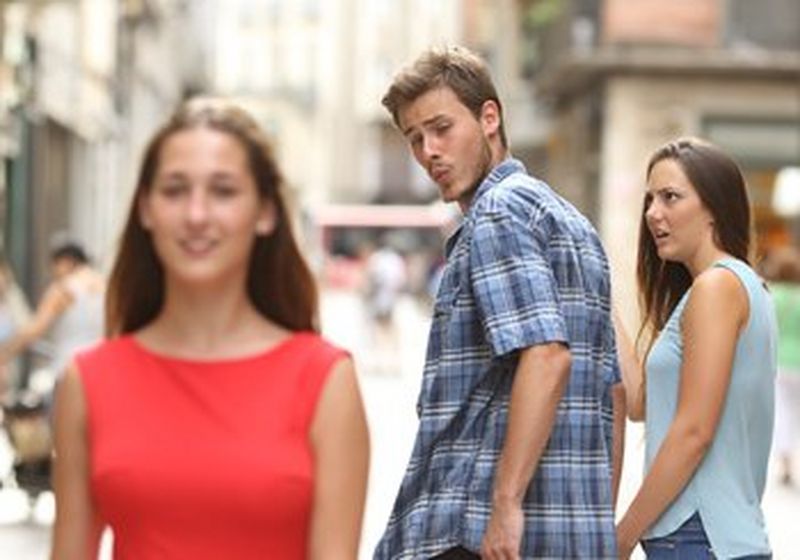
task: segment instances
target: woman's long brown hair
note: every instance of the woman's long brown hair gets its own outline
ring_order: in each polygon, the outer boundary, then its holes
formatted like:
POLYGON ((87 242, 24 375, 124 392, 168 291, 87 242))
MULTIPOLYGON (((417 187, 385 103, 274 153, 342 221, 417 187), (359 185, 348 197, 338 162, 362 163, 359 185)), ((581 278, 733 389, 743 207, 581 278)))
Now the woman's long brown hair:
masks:
MULTIPOLYGON (((751 210, 744 178, 737 164, 724 152, 710 143, 695 138, 683 138, 667 144, 656 150, 648 161, 647 172, 648 180, 654 167, 658 162, 668 159, 676 161, 681 167, 714 221, 714 237, 719 247, 736 258, 749 263, 752 233, 751 210)), ((662 330, 681 298, 691 286, 693 280, 689 272, 683 264, 661 260, 645 219, 650 201, 647 196, 644 201, 640 222, 637 265, 637 277, 643 318, 638 340, 644 339, 646 349, 650 348, 655 337, 662 330)))
POLYGON ((274 230, 269 236, 257 236, 251 253, 247 281, 247 292, 253 304, 264 317, 292 331, 317 330, 318 298, 315 281, 295 239, 283 194, 284 183, 268 141, 253 118, 245 111, 223 100, 202 98, 186 101, 172 117, 152 138, 145 151, 135 191, 110 278, 106 299, 106 330, 109 337, 136 331, 154 320, 162 309, 165 289, 164 270, 148 232, 141 224, 138 203, 150 190, 159 165, 163 144, 173 134, 188 129, 205 128, 226 133, 237 139, 246 150, 250 168, 262 200, 272 201, 276 211, 277 222, 274 230))

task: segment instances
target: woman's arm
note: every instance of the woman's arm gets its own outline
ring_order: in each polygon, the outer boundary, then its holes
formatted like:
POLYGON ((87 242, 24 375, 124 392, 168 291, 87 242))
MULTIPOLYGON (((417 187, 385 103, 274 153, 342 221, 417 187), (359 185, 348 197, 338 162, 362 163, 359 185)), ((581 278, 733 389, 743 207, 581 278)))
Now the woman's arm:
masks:
POLYGON ((680 493, 691 478, 713 440, 724 405, 729 384, 735 351, 740 331, 747 320, 749 307, 746 291, 733 273, 722 268, 714 268, 700 275, 695 281, 682 318, 683 361, 681 368, 677 408, 671 425, 638 492, 617 528, 620 558, 626 558, 643 534, 658 518, 680 493))
POLYGON ((44 334, 67 308, 71 302, 71 297, 65 288, 58 282, 50 285, 43 295, 31 320, 23 326, 6 342, 0 346, 0 363, 8 362, 44 334))
POLYGON ((97 558, 98 547, 103 526, 93 509, 89 487, 89 457, 86 427, 86 410, 82 386, 75 366, 71 365, 57 387, 55 406, 55 455, 54 486, 56 497, 56 513, 51 560, 84 560, 97 558))
POLYGON ((617 346, 617 351, 623 383, 625 388, 626 406, 628 418, 633 421, 643 421, 645 414, 645 388, 643 364, 637 357, 633 342, 615 308, 612 314, 617 346))
POLYGON ((365 414, 352 361, 348 358, 338 363, 325 383, 311 428, 311 440, 315 455, 315 472, 314 499, 311 523, 310 546, 310 559, 315 560, 353 560, 357 558, 367 484, 369 460, 369 439, 365 414))

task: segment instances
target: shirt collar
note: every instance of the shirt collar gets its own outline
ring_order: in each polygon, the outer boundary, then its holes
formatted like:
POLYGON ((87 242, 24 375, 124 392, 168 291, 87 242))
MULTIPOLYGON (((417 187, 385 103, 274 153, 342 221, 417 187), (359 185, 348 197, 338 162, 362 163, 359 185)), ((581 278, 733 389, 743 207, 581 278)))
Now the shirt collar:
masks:
POLYGON ((519 172, 524 173, 528 173, 522 162, 510 156, 502 161, 491 170, 478 187, 471 201, 467 214, 468 216, 478 199, 496 185, 502 181, 511 174, 519 172))
POLYGON ((518 172, 527 173, 526 166, 520 161, 510 156, 508 156, 491 170, 478 187, 471 201, 463 220, 448 238, 445 244, 445 255, 448 256, 454 247, 461 233, 464 224, 464 220, 468 220, 477 200, 494 186, 510 175, 518 172))

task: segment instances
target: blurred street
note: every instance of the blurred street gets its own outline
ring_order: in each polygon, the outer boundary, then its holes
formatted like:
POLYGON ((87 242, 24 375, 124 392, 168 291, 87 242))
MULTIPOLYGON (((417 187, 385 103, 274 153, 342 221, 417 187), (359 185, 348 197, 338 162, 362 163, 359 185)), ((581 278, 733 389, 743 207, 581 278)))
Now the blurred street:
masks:
MULTIPOLYGON (((350 293, 328 291, 323 298, 323 330, 330 339, 352 351, 358 368, 370 424, 372 443, 371 473, 361 555, 362 559, 369 559, 386 522, 410 452, 416 427, 414 407, 422 368, 428 323, 426 308, 409 298, 402 298, 396 310, 398 342, 393 354, 378 362, 371 353, 374 345, 358 296, 350 293)), ((31 511, 27 498, 19 491, 8 487, 10 462, 8 445, 4 438, 0 438, 0 479, 7 483, 0 493, 0 557, 4 560, 43 560, 47 558, 53 510, 52 496, 44 495, 31 511)), ((764 503, 776 560, 790 560, 797 557, 800 539, 796 529, 797 516, 800 511, 800 488, 788 489, 777 484, 775 474, 771 473, 764 503)), ((643 449, 641 427, 630 425, 627 439, 626 464, 621 495, 621 506, 627 504, 639 483, 643 449)), ((103 558, 109 558, 107 545, 103 558)), ((636 558, 643 558, 638 550, 636 558)))

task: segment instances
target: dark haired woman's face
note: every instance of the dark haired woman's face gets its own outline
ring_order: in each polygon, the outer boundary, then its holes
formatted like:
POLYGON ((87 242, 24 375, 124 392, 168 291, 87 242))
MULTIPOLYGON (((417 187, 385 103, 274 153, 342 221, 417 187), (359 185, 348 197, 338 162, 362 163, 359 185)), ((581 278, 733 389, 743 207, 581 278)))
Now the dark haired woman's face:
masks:
POLYGON ((647 183, 645 220, 656 247, 658 255, 661 259, 690 265, 702 250, 715 246, 713 218, 702 202, 695 188, 687 177, 680 163, 672 159, 663 159, 653 166, 647 183))
POLYGON ((164 267, 168 279, 184 283, 216 285, 246 277, 250 254, 256 235, 270 234, 275 224, 273 205, 261 201, 244 146, 237 139, 226 133, 204 128, 193 128, 172 134, 162 144, 153 183, 138 203, 142 225, 151 233, 155 249, 164 267))

